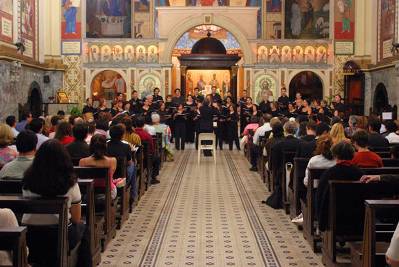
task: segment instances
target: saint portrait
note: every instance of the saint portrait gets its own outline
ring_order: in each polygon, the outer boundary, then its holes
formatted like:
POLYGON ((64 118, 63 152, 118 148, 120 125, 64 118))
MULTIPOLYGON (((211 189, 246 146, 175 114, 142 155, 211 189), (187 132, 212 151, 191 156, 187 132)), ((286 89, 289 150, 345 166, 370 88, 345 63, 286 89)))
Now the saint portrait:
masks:
POLYGON ((315 51, 314 47, 310 46, 309 46, 305 48, 305 53, 304 51, 305 57, 305 63, 314 63, 315 61, 315 51))
POLYGON ((292 55, 292 59, 293 63, 302 63, 303 61, 303 48, 300 46, 296 46, 293 48, 292 55))
POLYGON ((100 59, 101 51, 100 53, 100 48, 96 45, 92 45, 91 47, 90 45, 89 52, 89 62, 98 62, 100 59))
POLYGON ((355 23, 354 25, 355 15, 355 0, 335 0, 335 7, 334 11, 335 15, 335 29, 334 31, 335 39, 344 40, 354 40, 354 29, 355 23))
POLYGON ((273 46, 270 50, 269 55, 269 63, 280 63, 280 50, 277 46, 273 46))
POLYGON ((326 47, 322 46, 319 46, 316 51, 316 61, 317 63, 321 63, 326 64, 327 62, 327 51, 326 47))
POLYGON ((131 63, 132 62, 134 62, 134 47, 130 45, 127 45, 124 49, 124 60, 131 63))
POLYGON ((144 46, 138 46, 136 49, 136 62, 139 63, 146 63, 146 50, 144 46))
POLYGON ((77 39, 81 38, 81 34, 80 11, 80 0, 62 0, 63 15, 63 19, 61 24, 62 30, 62 39, 77 39))
POLYGON ((288 46, 284 46, 283 48, 282 46, 281 53, 281 61, 284 63, 291 63, 292 57, 291 48, 288 46))
POLYGON ((260 46, 258 49, 258 63, 266 63, 267 61, 268 56, 267 53, 267 48, 264 46, 260 46))
POLYGON ((110 70, 106 70, 97 74, 93 79, 91 83, 91 89, 93 100, 99 100, 100 98, 104 98, 107 100, 113 100, 117 93, 126 93, 126 83, 122 76, 117 72, 110 70))
POLYGON ((274 95, 276 92, 276 83, 274 78, 273 78, 269 75, 260 75, 255 81, 255 91, 254 93, 255 97, 255 101, 256 103, 260 103, 264 98, 270 101, 274 101, 274 95))
POLYGON ((115 45, 114 47, 113 45, 112 52, 112 58, 113 60, 118 62, 123 60, 123 48, 119 45, 115 45))
POLYGON ((155 46, 153 45, 148 47, 148 55, 147 59, 148 63, 157 63, 158 61, 158 48, 155 46))
POLYGON ((20 5, 21 15, 22 33, 29 36, 34 37, 35 35, 35 1, 33 0, 21 0, 21 7, 20 5))
POLYGON ((111 54, 112 52, 110 46, 106 45, 102 46, 104 47, 101 47, 101 61, 104 62, 110 62, 111 60, 111 54))

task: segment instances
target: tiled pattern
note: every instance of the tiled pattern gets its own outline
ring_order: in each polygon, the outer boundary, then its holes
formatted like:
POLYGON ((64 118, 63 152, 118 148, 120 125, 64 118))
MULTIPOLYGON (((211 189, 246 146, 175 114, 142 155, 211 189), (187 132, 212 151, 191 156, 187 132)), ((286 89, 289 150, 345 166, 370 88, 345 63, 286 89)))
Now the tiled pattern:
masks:
POLYGON ((248 171, 249 164, 240 152, 217 152, 217 164, 215 165, 212 158, 204 158, 198 166, 195 151, 188 150, 176 154, 175 162, 165 164, 160 176, 161 184, 150 188, 115 239, 111 243, 103 256, 102 266, 299 266, 321 266, 320 257, 313 253, 299 231, 291 223, 283 211, 275 211, 260 203, 266 197, 266 190, 258 175, 248 171))

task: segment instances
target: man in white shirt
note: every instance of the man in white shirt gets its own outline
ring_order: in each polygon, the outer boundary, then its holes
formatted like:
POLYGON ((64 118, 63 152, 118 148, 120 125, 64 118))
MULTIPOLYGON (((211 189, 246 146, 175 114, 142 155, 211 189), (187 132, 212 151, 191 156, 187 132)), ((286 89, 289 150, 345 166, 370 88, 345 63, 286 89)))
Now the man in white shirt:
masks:
POLYGON ((27 126, 28 129, 36 133, 36 135, 38 139, 36 149, 37 151, 41 145, 42 144, 49 139, 49 138, 42 134, 43 129, 44 125, 44 121, 43 120, 39 118, 34 118, 36 119, 32 119, 32 120, 27 126))
POLYGON ((389 142, 390 144, 397 143, 399 143, 399 135, 397 134, 398 128, 395 122, 393 121, 387 121, 385 124, 386 129, 388 133, 389 134, 385 137, 389 142))
POLYGON ((30 167, 33 161, 36 150, 37 140, 38 140, 36 134, 30 130, 26 130, 21 132, 18 136, 16 140, 16 148, 19 153, 18 157, 3 166, 3 167, 0 171, 0 179, 8 178, 11 179, 22 179, 25 171, 30 167))
POLYGON ((255 131, 253 139, 253 144, 255 144, 251 147, 250 156, 252 168, 251 166, 250 171, 257 171, 257 159, 259 155, 259 140, 260 136, 264 136, 266 132, 271 131, 272 129, 270 125, 270 121, 273 117, 269 114, 264 114, 262 118, 263 122, 263 125, 257 128, 255 131))

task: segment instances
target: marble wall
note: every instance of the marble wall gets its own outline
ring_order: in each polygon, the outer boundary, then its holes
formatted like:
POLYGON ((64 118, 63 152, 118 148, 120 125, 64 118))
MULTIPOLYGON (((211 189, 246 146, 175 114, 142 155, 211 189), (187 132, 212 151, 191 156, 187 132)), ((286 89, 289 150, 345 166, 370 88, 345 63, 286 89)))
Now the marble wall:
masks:
POLYGON ((367 72, 365 82, 365 114, 368 115, 370 107, 373 107, 374 94, 377 86, 379 83, 383 83, 387 90, 390 105, 399 105, 399 92, 398 88, 399 84, 399 71, 394 67, 384 69, 375 71, 367 72))
POLYGON ((57 90, 63 87, 63 72, 59 71, 46 71, 23 66, 21 68, 19 72, 19 80, 16 82, 12 82, 12 77, 15 72, 12 62, 0 60, 0 121, 4 121, 8 115, 13 115, 18 116, 18 104, 24 105, 27 101, 30 87, 33 82, 37 82, 39 85, 41 90, 43 102, 48 102, 48 97, 56 95, 57 90), (44 83, 43 78, 46 74, 50 76, 50 83, 44 83))

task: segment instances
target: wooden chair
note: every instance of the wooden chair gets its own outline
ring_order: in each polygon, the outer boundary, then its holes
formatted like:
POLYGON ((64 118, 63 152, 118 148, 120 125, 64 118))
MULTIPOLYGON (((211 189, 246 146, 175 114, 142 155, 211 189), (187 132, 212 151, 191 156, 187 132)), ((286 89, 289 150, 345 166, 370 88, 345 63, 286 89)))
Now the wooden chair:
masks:
POLYGON ((99 205, 103 206, 103 212, 96 208, 96 216, 95 231, 100 237, 101 235, 102 251, 104 251, 111 239, 115 237, 116 233, 116 209, 117 205, 116 201, 111 199, 111 187, 108 168, 88 167, 74 167, 74 170, 78 178, 83 179, 92 179, 104 185, 104 187, 99 187, 95 185, 95 198, 105 196, 104 200, 100 202, 96 201, 99 205))
POLYGON ((366 206, 364 222, 363 242, 351 243, 351 251, 352 267, 369 267, 386 266, 385 254, 389 246, 389 243, 395 231, 398 219, 399 209, 399 200, 365 200, 365 208, 366 206), (396 214, 396 217, 392 223, 388 221, 381 223, 381 218, 376 218, 381 216, 381 211, 384 211, 389 214, 396 214))
POLYGON ((364 205, 364 201, 370 199, 378 200, 379 199, 390 199, 399 195, 399 189, 388 184, 382 183, 372 183, 366 184, 358 182, 348 181, 329 181, 330 194, 329 201, 329 214, 327 230, 323 232, 322 259, 323 263, 327 266, 337 266, 337 242, 341 242, 362 241, 363 235, 365 210, 364 205))
MULTIPOLYGON (((56 259, 56 265, 62 267, 73 266, 77 263, 73 260, 77 258, 77 247, 73 251, 69 251, 68 242, 68 216, 67 203, 68 199, 65 197, 50 199, 35 198, 37 199, 24 198, 21 196, 0 196, 0 208, 10 208, 15 214, 19 215, 27 213, 28 214, 58 214, 57 239, 57 244, 55 244, 57 252, 56 259)), ((27 235, 31 235, 38 231, 46 234, 50 226, 28 226, 27 235)), ((30 258, 33 253, 33 249, 40 251, 39 253, 45 255, 46 252, 40 250, 42 247, 30 247, 30 258)), ((46 240, 46 236, 42 236, 43 238, 42 242, 46 240)), ((38 254, 36 257, 40 257, 38 254)))
POLYGON ((0 250, 11 251, 12 253, 12 266, 17 267, 25 267, 29 266, 28 263, 26 246, 26 239, 27 227, 17 227, 15 228, 4 228, 0 229, 0 250))
POLYGON ((305 172, 310 158, 294 158, 294 170, 292 182, 292 188, 290 187, 288 188, 289 192, 288 193, 289 197, 290 211, 290 218, 292 219, 301 213, 301 206, 300 198, 304 199, 306 194, 306 188, 303 182, 305 176, 305 172))

